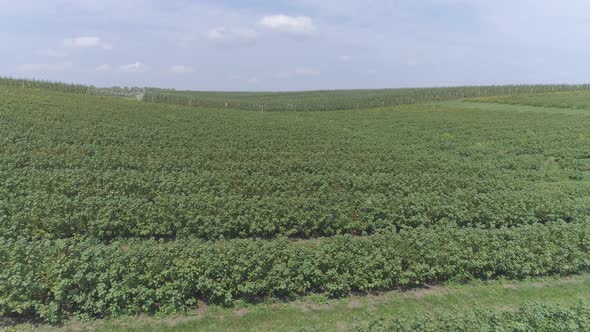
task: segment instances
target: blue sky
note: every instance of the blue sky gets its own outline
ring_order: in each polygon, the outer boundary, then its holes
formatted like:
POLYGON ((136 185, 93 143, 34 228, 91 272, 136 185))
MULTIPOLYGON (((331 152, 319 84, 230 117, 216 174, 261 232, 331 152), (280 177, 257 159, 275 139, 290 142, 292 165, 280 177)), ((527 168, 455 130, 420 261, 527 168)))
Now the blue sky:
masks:
POLYGON ((493 1, 473 0, 277 0, 273 1, 251 0, 192 1, 186 0, 0 0, 0 75, 84 83, 105 86, 119 85, 150 86, 197 90, 287 90, 373 88, 521 83, 590 83, 590 43, 590 0, 497 0, 493 1))

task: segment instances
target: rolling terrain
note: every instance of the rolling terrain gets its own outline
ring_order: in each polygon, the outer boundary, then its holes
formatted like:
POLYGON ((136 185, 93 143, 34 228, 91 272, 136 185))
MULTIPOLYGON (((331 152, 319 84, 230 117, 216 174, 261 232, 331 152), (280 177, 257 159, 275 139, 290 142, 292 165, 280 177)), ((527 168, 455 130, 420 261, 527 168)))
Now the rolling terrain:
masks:
MULTIPOLYGON (((36 319, 54 324, 75 317, 107 319, 139 314, 182 315, 204 306, 264 305, 267 301, 300 299, 304 297, 348 298, 350 294, 410 290, 428 285, 562 276, 590 272, 590 131, 590 100, 580 86, 577 91, 478 97, 463 101, 465 88, 438 90, 461 97, 436 98, 392 106, 361 104, 366 108, 338 110, 339 105, 304 111, 251 112, 244 109, 132 100, 91 95, 81 87, 12 84, 0 84, 0 270, 0 315, 14 319, 36 319)), ((470 314, 498 324, 521 322, 538 310, 554 321, 558 311, 567 316, 588 310, 571 302, 559 309, 539 295, 531 299, 541 307, 526 307, 512 315, 502 308, 502 298, 495 305, 470 314)), ((435 330, 450 319, 424 314, 423 321, 396 322, 384 311, 375 317, 361 316, 360 330, 380 323, 386 328, 424 324, 435 330)), ((416 99, 415 90, 404 98, 416 99)), ((302 105, 314 97, 307 94, 302 105)))

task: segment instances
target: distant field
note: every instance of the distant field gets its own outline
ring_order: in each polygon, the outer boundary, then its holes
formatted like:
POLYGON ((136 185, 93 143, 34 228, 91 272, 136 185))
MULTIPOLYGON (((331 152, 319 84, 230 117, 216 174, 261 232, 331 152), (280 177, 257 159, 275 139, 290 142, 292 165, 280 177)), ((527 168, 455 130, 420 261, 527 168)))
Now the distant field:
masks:
POLYGON ((569 91, 567 92, 548 93, 536 94, 527 94, 515 96, 504 96, 482 97, 470 99, 468 101, 478 102, 495 103, 517 105, 528 105, 532 106, 569 109, 586 109, 590 111, 590 91, 569 91))
POLYGON ((576 108, 551 107, 549 106, 537 106, 522 104, 495 103, 491 102, 484 102, 476 100, 466 99, 468 100, 462 100, 442 102, 436 104, 442 108, 457 108, 472 109, 480 111, 503 112, 508 112, 512 113, 516 112, 520 113, 524 112, 562 114, 573 115, 590 116, 590 109, 576 108))
POLYGON ((520 112, 505 111, 511 105, 455 102, 408 105, 324 112, 251 112, 230 108, 210 108, 136 101, 0 84, 0 289, 0 316, 36 317, 49 322, 60 322, 74 314, 94 318, 149 313, 183 313, 202 303, 216 304, 257 303, 269 298, 291 299, 314 292, 335 298, 357 292, 411 288, 425 284, 569 274, 590 271, 590 153, 588 149, 590 117, 575 113, 530 112, 525 105, 520 112), (492 105, 482 109, 473 105, 492 105))
POLYGON ((180 91, 167 89, 140 87, 122 87, 98 88, 93 86, 46 81, 37 81, 24 79, 4 78, 0 77, 0 87, 29 89, 33 88, 63 92, 99 96, 120 97, 154 103, 161 103, 210 108, 226 108, 259 111, 325 111, 359 109, 460 100, 481 97, 483 101, 488 100, 492 102, 494 97, 509 98, 522 95, 524 99, 547 93, 550 99, 553 93, 560 92, 583 95, 590 93, 590 84, 564 85, 519 85, 443 87, 429 88, 411 88, 360 90, 329 90, 282 92, 226 92, 204 91, 180 91))
POLYGON ((34 80, 10 78, 0 77, 0 86, 7 88, 36 89, 41 89, 45 90, 88 95, 97 96, 106 96, 123 98, 141 100, 145 91, 145 88, 130 88, 124 87, 98 88, 93 86, 78 84, 72 84, 57 82, 38 80, 34 80))
POLYGON ((509 85, 505 86, 477 86, 455 87, 364 90, 339 90, 288 92, 211 92, 179 91, 156 89, 148 89, 143 100, 149 102, 177 104, 189 106, 232 108, 259 111, 319 111, 357 109, 435 102, 473 97, 500 95, 516 95, 560 91, 586 91, 590 89, 590 85, 509 85))

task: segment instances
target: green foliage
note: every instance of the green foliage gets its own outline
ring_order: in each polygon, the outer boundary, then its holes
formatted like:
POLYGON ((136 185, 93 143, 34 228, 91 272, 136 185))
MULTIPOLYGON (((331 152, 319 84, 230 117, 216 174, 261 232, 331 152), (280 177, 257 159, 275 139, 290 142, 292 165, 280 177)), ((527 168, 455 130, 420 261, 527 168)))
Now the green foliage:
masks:
POLYGON ((581 332, 590 331, 590 307, 587 302, 583 302, 571 308, 554 305, 546 305, 535 303, 529 303, 522 306, 518 311, 494 310, 483 308, 476 308, 464 313, 445 314, 436 312, 431 314, 421 315, 411 318, 391 318, 384 316, 375 317, 367 324, 358 324, 352 329, 357 332, 366 331, 391 331, 408 332, 421 331, 425 332, 452 331, 536 331, 543 332, 558 331, 581 332))
POLYGON ((590 184, 587 177, 590 167, 586 136, 590 117, 532 113, 499 113, 447 108, 437 105, 414 105, 363 111, 262 113, 144 103, 4 85, 0 91, 0 315, 32 316, 56 323, 73 314, 97 317, 134 314, 181 312, 195 306, 197 299, 229 305, 236 301, 255 302, 268 297, 287 297, 311 293, 342 297, 350 292, 402 288, 446 281, 460 282, 471 279, 517 278, 588 271, 590 266, 589 214, 590 184))
POLYGON ((96 96, 104 96, 125 98, 142 99, 145 91, 143 88, 131 87, 122 87, 100 88, 79 84, 72 84, 40 80, 22 79, 0 77, 0 86, 8 88, 35 89, 40 89, 65 93, 69 93, 82 94, 96 96))
POLYGON ((0 77, 0 86, 6 87, 19 88, 27 88, 40 89, 63 92, 69 93, 86 94, 89 89, 94 87, 84 85, 76 84, 71 84, 58 82, 54 82, 41 80, 19 79, 13 78, 6 78, 0 77))
POLYGON ((509 114, 415 105, 376 111, 269 113, 203 109, 164 105, 152 105, 116 99, 61 94, 38 90, 0 89, 0 228, 2 237, 38 239, 85 237, 107 241, 128 237, 173 239, 193 236, 204 239, 289 236, 301 239, 340 234, 363 235, 438 224, 490 228, 538 223, 585 221, 590 212, 590 183, 586 181, 590 165, 586 140, 580 139, 590 125, 590 117, 519 113, 509 114))
POLYGON ((430 88, 412 88, 368 90, 338 90, 287 92, 217 92, 181 91, 158 89, 148 89, 143 100, 147 102, 179 104, 189 106, 225 108, 232 108, 257 111, 323 111, 370 108, 442 101, 484 96, 505 95, 516 95, 554 91, 585 91, 590 89, 590 85, 585 84, 581 85, 517 85, 495 86, 473 86, 430 88))
POLYGON ((57 322, 71 313, 97 317, 161 312, 166 313, 181 312, 194 306, 198 298, 213 303, 230 304, 235 300, 255 302, 266 297, 285 297, 313 292, 325 293, 329 296, 344 296, 350 292, 412 287, 449 280, 489 279, 502 277, 511 279, 588 271, 590 267, 590 225, 586 224, 526 225, 520 228, 491 230, 463 228, 417 229, 368 237, 336 236, 315 241, 263 240, 223 240, 219 241, 179 240, 169 242, 150 240, 124 240, 106 244, 93 240, 42 240, 36 241, 0 239, 0 310, 0 315, 30 315, 57 322))

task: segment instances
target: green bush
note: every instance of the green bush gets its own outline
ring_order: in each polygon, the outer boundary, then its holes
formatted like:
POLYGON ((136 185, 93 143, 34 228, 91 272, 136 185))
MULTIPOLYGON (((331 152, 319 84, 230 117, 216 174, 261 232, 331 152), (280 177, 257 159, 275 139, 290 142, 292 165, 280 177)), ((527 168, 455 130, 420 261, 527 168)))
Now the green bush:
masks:
POLYGON ((517 279, 533 276, 576 273, 590 269, 590 224, 552 224, 524 226, 520 228, 490 230, 449 228, 431 229, 416 229, 367 237, 341 236, 309 241, 272 240, 223 240, 219 241, 179 240, 168 242, 152 240, 127 240, 104 244, 94 240, 44 240, 36 241, 0 239, 0 315, 25 315, 39 317, 49 321, 58 321, 71 314, 82 314, 94 317, 163 312, 181 312, 195 305, 197 299, 229 305, 236 299, 254 302, 267 297, 288 297, 317 291, 332 296, 343 296, 350 292, 405 288, 451 280, 459 282, 475 278, 482 279, 504 278, 517 279))

